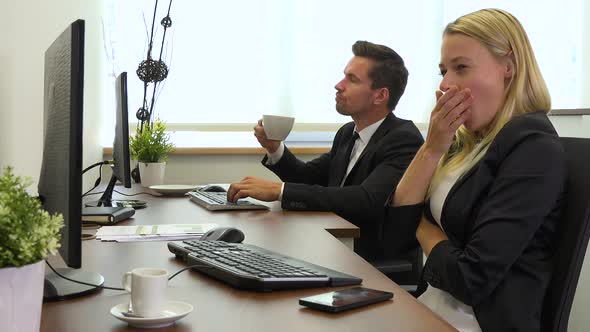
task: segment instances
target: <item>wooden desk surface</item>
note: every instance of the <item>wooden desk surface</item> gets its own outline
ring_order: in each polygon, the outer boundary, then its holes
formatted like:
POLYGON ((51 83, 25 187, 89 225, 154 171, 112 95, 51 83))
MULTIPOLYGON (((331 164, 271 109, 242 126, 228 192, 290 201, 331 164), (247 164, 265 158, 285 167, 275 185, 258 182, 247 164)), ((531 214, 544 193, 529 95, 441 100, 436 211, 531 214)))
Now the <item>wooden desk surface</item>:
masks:
MULTIPOLYGON (((329 314, 308 309, 297 304, 299 298, 334 290, 339 288, 322 288, 265 293, 237 290, 218 281, 193 271, 186 271, 169 282, 168 299, 189 302, 195 307, 193 312, 170 327, 158 331, 381 331, 456 331, 390 280, 353 252, 325 229, 329 229, 347 237, 358 234, 358 228, 332 213, 264 211, 240 212, 208 212, 185 198, 159 198, 139 196, 149 202, 149 207, 138 211, 133 219, 120 224, 201 223, 216 223, 220 225, 229 225, 242 229, 246 236, 245 243, 257 245, 363 278, 363 286, 394 292, 394 300, 337 314, 329 314)), ((186 266, 169 252, 165 242, 123 243, 108 243, 91 240, 83 242, 83 270, 100 272, 105 278, 105 286, 120 287, 123 273, 137 267, 162 267, 172 273, 186 266)), ((109 312, 112 306, 129 301, 129 294, 117 291, 104 290, 88 296, 72 300, 43 304, 41 331, 131 331, 138 330, 111 316, 109 312)), ((49 260, 56 265, 63 266, 60 257, 53 257, 49 260)))

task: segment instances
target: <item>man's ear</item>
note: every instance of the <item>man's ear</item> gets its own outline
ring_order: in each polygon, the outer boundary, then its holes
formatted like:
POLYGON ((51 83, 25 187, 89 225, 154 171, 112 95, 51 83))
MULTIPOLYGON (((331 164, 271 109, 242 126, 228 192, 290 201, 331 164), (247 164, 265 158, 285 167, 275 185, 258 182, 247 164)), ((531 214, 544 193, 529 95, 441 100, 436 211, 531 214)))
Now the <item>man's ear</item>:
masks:
POLYGON ((378 89, 374 92, 374 103, 379 105, 380 104, 387 104, 388 101, 390 96, 389 94, 389 90, 387 88, 383 87, 378 89))

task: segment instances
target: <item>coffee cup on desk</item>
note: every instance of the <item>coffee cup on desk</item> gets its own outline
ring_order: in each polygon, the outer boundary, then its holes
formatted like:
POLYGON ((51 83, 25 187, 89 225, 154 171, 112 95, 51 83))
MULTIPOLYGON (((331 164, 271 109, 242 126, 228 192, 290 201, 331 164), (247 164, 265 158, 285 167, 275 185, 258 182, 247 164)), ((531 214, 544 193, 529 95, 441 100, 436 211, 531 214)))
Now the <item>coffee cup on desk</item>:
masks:
POLYGON ((123 286, 125 290, 131 293, 130 305, 130 309, 134 315, 142 317, 154 317, 158 316, 163 312, 166 302, 166 294, 169 274, 166 269, 154 268, 137 268, 123 274, 123 286))
POLYGON ((289 134, 293 126, 295 118, 291 117, 272 115, 263 115, 263 124, 266 135, 268 139, 272 140, 276 140, 283 141, 289 134))

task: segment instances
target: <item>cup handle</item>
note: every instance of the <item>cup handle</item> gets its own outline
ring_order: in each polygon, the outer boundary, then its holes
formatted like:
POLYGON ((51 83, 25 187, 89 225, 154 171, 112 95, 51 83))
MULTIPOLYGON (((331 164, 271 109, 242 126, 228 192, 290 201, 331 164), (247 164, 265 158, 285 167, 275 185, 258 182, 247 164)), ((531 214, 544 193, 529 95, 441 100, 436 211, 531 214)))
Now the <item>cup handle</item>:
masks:
POLYGON ((130 272, 126 272, 123 276, 123 277, 122 281, 123 287, 127 292, 131 292, 131 280, 132 273, 130 272))

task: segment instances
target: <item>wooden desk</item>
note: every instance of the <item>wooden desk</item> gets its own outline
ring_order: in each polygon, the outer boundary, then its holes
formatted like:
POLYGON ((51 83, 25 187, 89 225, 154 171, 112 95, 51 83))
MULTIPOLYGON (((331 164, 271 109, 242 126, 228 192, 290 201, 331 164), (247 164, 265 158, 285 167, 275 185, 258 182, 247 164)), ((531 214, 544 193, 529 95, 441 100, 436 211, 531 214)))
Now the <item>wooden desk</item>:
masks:
MULTIPOLYGON (((220 225, 229 225, 242 229, 246 235, 245 242, 257 245, 363 278, 363 286, 390 291, 395 294, 394 300, 338 314, 329 314, 311 310, 298 305, 299 298, 329 291, 336 288, 322 288, 264 293, 238 290, 193 271, 186 271, 169 282, 168 298, 192 303, 196 310, 172 326, 157 331, 339 331, 455 331, 453 328, 349 249, 331 234, 339 234, 344 237, 358 236, 358 228, 332 213, 265 211, 241 212, 208 212, 185 198, 161 198, 139 196, 149 202, 149 208, 138 210, 133 220, 120 224, 197 223, 216 223, 220 225)), ((105 278, 105 286, 120 287, 123 273, 137 267, 162 267, 172 273, 186 266, 169 252, 165 242, 127 243, 108 243, 91 240, 83 242, 83 269, 101 273, 105 278)), ((109 312, 112 306, 129 301, 129 295, 123 292, 103 290, 95 294, 72 300, 43 304, 41 331, 131 331, 135 329, 111 316, 109 312)), ((56 265, 63 266, 59 257, 53 257, 49 260, 56 265)))

